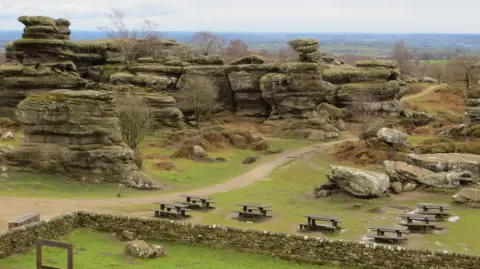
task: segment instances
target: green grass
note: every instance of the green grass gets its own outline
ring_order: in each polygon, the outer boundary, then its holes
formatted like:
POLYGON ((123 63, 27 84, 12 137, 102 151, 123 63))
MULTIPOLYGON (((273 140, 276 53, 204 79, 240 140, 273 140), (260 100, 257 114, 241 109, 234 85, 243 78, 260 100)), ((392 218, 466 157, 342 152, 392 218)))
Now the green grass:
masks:
MULTIPOLYGON (((174 191, 186 191, 223 182, 241 174, 253 168, 257 165, 275 158, 278 155, 268 155, 251 151, 235 149, 226 149, 208 153, 212 157, 224 157, 228 161, 224 163, 201 163, 183 159, 170 159, 170 155, 174 152, 174 148, 154 147, 155 137, 150 137, 142 145, 141 150, 142 154, 147 157, 144 161, 144 171, 155 180, 168 186, 168 190, 154 191, 142 191, 125 188, 122 192, 122 197, 133 197, 158 195, 174 191), (173 171, 165 171, 158 168, 154 164, 165 161, 172 162, 177 168, 173 171), (248 165, 243 165, 241 161, 250 156, 261 157, 256 164, 248 165)), ((61 175, 52 175, 28 172, 10 172, 10 180, 0 180, 0 195, 23 197, 88 199, 89 198, 115 198, 120 189, 117 184, 100 184, 94 185, 77 181, 61 175)), ((317 143, 303 140, 270 140, 271 148, 289 150, 317 143)), ((18 133, 15 141, 1 141, 0 145, 10 145, 18 147, 20 143, 20 137, 18 133)))
MULTIPOLYGON (((418 202, 447 203, 452 203, 451 197, 456 191, 438 192, 415 192, 369 200, 359 199, 343 194, 334 195, 326 198, 314 199, 311 194, 315 185, 326 182, 330 164, 354 166, 352 164, 332 161, 325 152, 282 166, 269 175, 270 180, 255 183, 246 188, 226 193, 212 195, 216 201, 217 209, 208 213, 202 212, 194 212, 190 222, 223 225, 232 227, 256 229, 290 233, 297 233, 298 224, 306 221, 302 215, 309 213, 318 214, 336 215, 342 218, 341 224, 343 231, 335 234, 311 233, 314 235, 354 241, 360 241, 368 233, 367 228, 372 226, 394 226, 400 222, 398 216, 405 211, 391 206, 402 207, 413 210, 418 202), (236 221, 232 210, 238 210, 235 205, 241 202, 251 202, 271 205, 273 210, 273 218, 267 221, 253 224, 236 221)), ((446 229, 442 232, 425 235, 410 234, 407 247, 418 248, 426 248, 480 254, 480 241, 473 235, 480 223, 480 215, 477 210, 452 205, 453 216, 459 216, 460 220, 454 223, 446 221, 438 224, 446 229)), ((137 205, 114 209, 124 213, 134 213, 150 215, 147 209, 149 205, 137 205)), ((377 171, 382 171, 381 166, 356 167, 377 171)))
MULTIPOLYGON (((224 249, 217 249, 205 247, 184 245, 152 241, 148 243, 162 244, 166 249, 166 257, 150 260, 135 259, 124 254, 125 243, 117 241, 114 236, 91 231, 86 229, 78 229, 62 239, 61 241, 74 244, 74 269, 103 269, 107 268, 144 269, 177 268, 200 269, 241 269, 245 268, 258 269, 270 268, 283 269, 334 269, 334 267, 303 264, 278 259, 265 255, 261 255, 224 249)), ((28 254, 4 259, 0 261, 0 269, 27 269, 36 268, 35 253, 32 249, 28 254)), ((62 268, 66 268, 66 255, 65 251, 45 247, 44 254, 45 265, 62 268)))

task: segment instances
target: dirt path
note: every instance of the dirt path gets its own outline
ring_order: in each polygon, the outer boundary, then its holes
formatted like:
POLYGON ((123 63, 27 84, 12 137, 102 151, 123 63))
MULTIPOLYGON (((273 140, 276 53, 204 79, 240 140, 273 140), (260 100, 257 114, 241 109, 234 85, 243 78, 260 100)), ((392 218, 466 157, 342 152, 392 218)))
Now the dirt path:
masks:
POLYGON ((420 92, 419 93, 403 97, 402 100, 407 101, 419 98, 427 95, 435 91, 436 90, 446 86, 445 84, 439 84, 441 85, 437 85, 431 86, 420 92))
MULTIPOLYGON (((111 212, 111 210, 105 209, 105 207, 140 204, 148 204, 155 200, 173 200, 178 199, 178 196, 187 192, 179 192, 155 196, 139 197, 119 199, 115 198, 88 200, 32 198, 8 197, 0 197, 0 230, 7 226, 6 223, 10 220, 27 213, 32 212, 37 212, 41 214, 42 219, 50 218, 55 215, 82 210, 94 212, 111 212)), ((358 139, 351 134, 341 140, 325 143, 321 143, 287 151, 278 155, 277 158, 257 166, 251 170, 226 182, 188 192, 188 193, 198 195, 209 195, 217 193, 221 193, 243 188, 257 181, 265 180, 270 172, 282 165, 317 151, 324 151, 339 143, 350 140, 358 139)))

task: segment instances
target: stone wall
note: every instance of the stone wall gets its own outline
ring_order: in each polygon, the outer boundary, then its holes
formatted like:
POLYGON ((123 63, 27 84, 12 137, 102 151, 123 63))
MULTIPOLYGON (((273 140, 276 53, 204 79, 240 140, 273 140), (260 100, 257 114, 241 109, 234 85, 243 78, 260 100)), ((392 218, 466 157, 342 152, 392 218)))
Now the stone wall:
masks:
POLYGON ((480 262, 480 257, 470 255, 454 253, 446 253, 430 250, 408 249, 402 247, 377 244, 365 244, 347 241, 253 230, 232 228, 213 225, 203 225, 162 220, 158 219, 79 212, 13 229, 0 234, 0 259, 11 255, 24 253, 34 246, 36 238, 54 239, 67 234, 76 228, 81 227, 90 228, 97 231, 110 233, 128 230, 136 233, 140 239, 151 239, 184 244, 207 246, 218 248, 227 248, 256 253, 269 255, 283 259, 318 264, 331 264, 343 266, 354 266, 358 268, 381 269, 425 269, 436 268, 477 269, 480 262))
POLYGON ((13 255, 25 253, 35 246, 37 238, 51 240, 68 234, 78 227, 77 214, 73 213, 60 216, 47 220, 8 230, 0 233, 0 259, 2 259, 13 255))

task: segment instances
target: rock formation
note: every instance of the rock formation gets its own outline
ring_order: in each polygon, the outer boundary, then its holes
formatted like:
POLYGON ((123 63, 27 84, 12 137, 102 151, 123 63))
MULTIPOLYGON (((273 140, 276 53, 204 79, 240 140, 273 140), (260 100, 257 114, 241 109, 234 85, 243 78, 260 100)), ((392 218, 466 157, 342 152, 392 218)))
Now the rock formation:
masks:
POLYGON ((387 128, 382 128, 378 130, 377 134, 377 138, 381 141, 391 144, 398 144, 403 145, 408 136, 408 135, 402 132, 393 129, 387 128))
POLYGON ((24 130, 24 141, 18 150, 7 153, 7 160, 10 165, 21 166, 28 166, 50 172, 60 172, 94 182, 105 182, 120 183, 130 187, 142 189, 156 189, 160 188, 140 172, 134 161, 134 152, 123 142, 115 110, 116 101, 108 92, 84 90, 86 91, 56 90, 29 96, 19 104, 17 111, 17 117, 24 130))
POLYGON ((388 190, 390 183, 388 176, 384 174, 348 167, 336 166, 331 166, 331 171, 328 177, 329 181, 336 183, 340 188, 354 196, 361 198, 374 198, 379 197, 388 190))
POLYGON ((407 156, 406 161, 409 164, 436 172, 446 172, 467 171, 471 173, 474 178, 480 176, 480 156, 472 154, 450 153, 439 153, 437 154, 422 154, 424 155, 412 154, 407 156))
POLYGON ((461 190, 452 197, 453 201, 456 203, 465 205, 471 207, 476 208, 480 208, 480 189, 468 188, 466 188, 461 190))
POLYGON ((125 253, 128 255, 138 258, 146 258, 151 259, 165 256, 165 250, 163 246, 157 245, 150 245, 145 242, 146 241, 140 240, 136 240, 128 242, 125 248, 125 253))

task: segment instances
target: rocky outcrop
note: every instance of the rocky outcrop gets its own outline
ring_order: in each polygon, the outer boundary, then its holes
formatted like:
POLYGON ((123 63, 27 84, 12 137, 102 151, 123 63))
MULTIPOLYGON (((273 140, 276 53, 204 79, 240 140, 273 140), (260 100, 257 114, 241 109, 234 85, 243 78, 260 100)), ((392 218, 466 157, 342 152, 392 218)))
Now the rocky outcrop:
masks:
POLYGON ((121 183, 127 186, 142 189, 156 189, 160 188, 140 172, 134 161, 134 152, 123 142, 115 109, 116 103, 111 94, 100 91, 84 91, 56 90, 35 95, 31 95, 19 104, 17 111, 17 117, 24 131, 24 139, 21 148, 7 154, 8 161, 11 165, 22 166, 28 166, 48 172, 59 172, 78 177, 88 181, 121 183))
POLYGON ((438 172, 402 162, 388 161, 384 161, 384 168, 386 173, 392 182, 400 182, 404 185, 411 183, 438 189, 451 189, 458 188, 463 183, 471 183, 476 180, 471 172, 458 170, 445 172, 438 172))
POLYGON ((452 197, 453 201, 456 203, 465 205, 471 207, 476 208, 480 208, 480 189, 468 188, 466 188, 461 190, 452 197))
POLYGON ((412 154, 407 156, 406 161, 409 164, 436 172, 452 172, 450 171, 459 172, 457 171, 463 172, 467 171, 471 173, 474 178, 480 176, 480 156, 472 154, 452 153, 439 153, 437 154, 412 154))
POLYGON ((406 139, 408 135, 402 132, 393 129, 387 128, 381 128, 377 133, 377 138, 381 141, 391 144, 404 144, 406 139))
POLYGON ((384 174, 348 167, 336 166, 331 166, 331 171, 328 177, 329 180, 336 183, 340 188, 354 196, 361 198, 374 198, 379 197, 387 191, 390 185, 389 177, 384 174))
POLYGON ((299 54, 299 61, 304 62, 310 62, 315 63, 319 61, 324 54, 319 53, 316 51, 320 48, 320 44, 317 39, 305 38, 302 38, 294 40, 288 41, 288 43, 292 48, 295 51, 299 54))
POLYGON ((257 55, 251 55, 243 57, 242 57, 231 62, 231 65, 235 65, 252 64, 263 64, 264 62, 263 58, 257 55))

